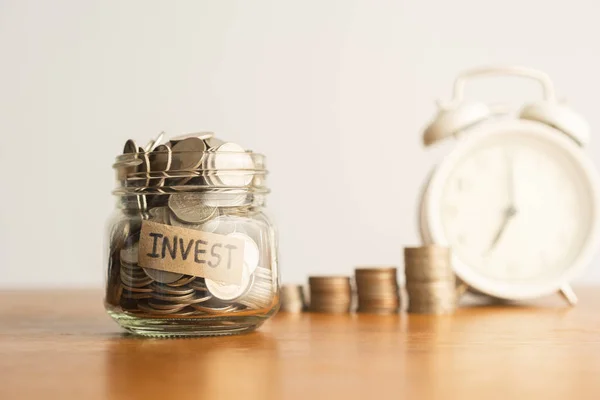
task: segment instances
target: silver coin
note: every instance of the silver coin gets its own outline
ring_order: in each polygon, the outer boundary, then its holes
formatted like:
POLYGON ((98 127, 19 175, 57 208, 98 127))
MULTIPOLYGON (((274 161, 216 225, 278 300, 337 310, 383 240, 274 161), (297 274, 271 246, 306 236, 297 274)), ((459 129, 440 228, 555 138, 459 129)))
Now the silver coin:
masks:
POLYGON ((121 270, 128 275, 135 279, 146 279, 147 277, 146 275, 141 268, 136 265, 135 267, 132 267, 125 263, 121 262, 121 270))
POLYGON ((170 212, 168 207, 156 207, 149 210, 150 218, 150 220, 163 224, 169 224, 170 222, 170 212))
POLYGON ((210 300, 214 297, 211 295, 207 293, 209 292, 204 292, 202 293, 197 293, 193 299, 187 300, 186 299, 185 303, 191 305, 202 303, 210 300))
POLYGON ((178 170, 195 170, 199 168, 202 163, 206 149, 206 145, 203 140, 195 137, 190 137, 177 142, 172 148, 173 157, 172 164, 173 169, 178 170))
POLYGON ((180 280, 167 284, 172 287, 178 287, 186 285, 193 282, 196 278, 195 276, 185 276, 180 279, 180 280))
POLYGON ((203 292, 207 292, 208 290, 204 282, 201 281, 203 280, 198 279, 193 281, 189 284, 194 290, 203 292))
POLYGON ((132 229, 132 223, 127 219, 122 219, 112 226, 110 237, 110 250, 112 254, 116 250, 121 248, 124 244, 132 229))
POLYGON ((122 286, 123 290, 139 293, 150 293, 154 290, 152 288, 146 287, 131 287, 124 285, 122 286))
POLYGON ((213 217, 217 210, 215 207, 205 205, 202 201, 202 194, 198 193, 178 193, 170 196, 168 202, 169 207, 176 217, 183 221, 195 224, 201 224, 213 217))
POLYGON ((253 178, 254 163, 251 155, 245 152, 244 148, 234 143, 228 142, 221 145, 214 150, 214 154, 210 154, 206 157, 205 166, 207 170, 215 173, 206 177, 207 181, 216 186, 222 185, 236 187, 249 185, 253 178))
POLYGON ((208 149, 211 151, 217 148, 225 143, 226 142, 215 137, 212 137, 204 139, 208 149))
POLYGON ((143 268, 144 272, 153 280, 160 283, 171 283, 175 282, 180 279, 184 276, 183 274, 170 272, 159 270, 148 268, 143 268))
POLYGON ((167 301, 175 303, 181 303, 186 301, 193 300, 195 297, 195 293, 191 293, 186 295, 171 295, 154 292, 152 294, 151 292, 151 297, 156 300, 158 300, 167 301))
POLYGON ((172 151, 170 146, 164 144, 156 147, 153 152, 149 155, 150 159, 150 163, 152 171, 160 171, 164 172, 169 170, 171 168, 172 158, 172 151))
POLYGON ((204 224, 193 224, 185 222, 180 220, 172 213, 170 213, 170 225, 183 228, 201 231, 204 231, 203 226, 204 228, 204 224))
POLYGON ((242 280, 239 285, 233 284, 227 284, 216 281, 206 278, 205 281, 207 287, 210 293, 215 297, 222 300, 230 301, 235 299, 243 295, 249 288, 251 284, 251 278, 247 272, 247 268, 244 267, 242 276, 242 280))
POLYGON ((161 143, 164 136, 164 130, 162 133, 161 131, 157 137, 157 138, 150 140, 150 141, 146 146, 144 149, 145 152, 150 152, 152 151, 161 143))
POLYGON ((137 300, 142 299, 146 299, 150 298, 150 293, 144 293, 128 292, 124 291, 122 294, 122 297, 128 299, 133 299, 137 300))
POLYGON ((238 232, 235 232, 227 235, 227 236, 239 239, 244 242, 244 266, 247 270, 248 274, 253 274, 258 265, 260 256, 258 245, 250 237, 243 233, 238 232))
POLYGON ((219 191, 214 191, 202 193, 202 199, 203 203, 209 206, 214 207, 239 207, 250 203, 250 197, 245 193, 232 193, 225 190, 219 191))
POLYGON ((120 251, 120 259, 125 262, 129 264, 137 264, 138 262, 138 258, 139 246, 137 241, 136 243, 124 248, 120 251))
POLYGON ((135 142, 134 140, 130 139, 126 141, 126 142, 123 149, 123 154, 126 154, 137 153, 139 148, 135 142))
POLYGON ((143 211, 147 210, 147 201, 146 196, 142 195, 138 196, 135 196, 135 198, 133 202, 133 207, 138 210, 143 211))
POLYGON ((181 295, 179 296, 187 295, 194 292, 194 288, 184 286, 180 287, 172 287, 164 285, 155 282, 150 285, 151 290, 153 290, 159 293, 174 295, 181 295))

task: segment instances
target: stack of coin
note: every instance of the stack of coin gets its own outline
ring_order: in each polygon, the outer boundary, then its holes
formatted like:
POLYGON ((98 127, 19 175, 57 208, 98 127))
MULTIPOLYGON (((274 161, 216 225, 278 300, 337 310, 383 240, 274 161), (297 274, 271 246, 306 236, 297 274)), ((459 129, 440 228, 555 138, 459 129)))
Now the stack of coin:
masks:
POLYGON ((376 268, 355 268, 355 275, 356 285, 358 300, 357 312, 386 314, 393 313, 398 313, 400 305, 399 288, 397 281, 397 269, 394 267, 376 268))
POLYGON ((218 139, 211 133, 197 133, 175 138, 163 143, 163 133, 142 148, 129 139, 114 165, 121 186, 114 193, 121 195, 124 212, 121 220, 114 223, 110 235, 110 245, 106 300, 109 305, 134 314, 169 317, 212 315, 228 312, 271 308, 276 300, 276 280, 270 268, 269 244, 265 242, 265 233, 253 217, 248 216, 248 209, 256 200, 255 195, 261 193, 262 187, 251 184, 256 177, 263 179, 264 165, 260 156, 245 150, 241 146, 218 139), (143 220, 174 226, 234 237, 244 242, 243 276, 240 285, 228 284, 194 276, 141 267, 138 263, 139 239, 143 220), (254 160, 262 167, 254 166, 254 160))
POLYGON ((285 312, 296 313, 302 312, 305 308, 304 286, 300 285, 292 285, 288 284, 281 287, 281 305, 280 310, 285 312))
POLYGON ((352 304, 352 293, 350 279, 349 277, 314 277, 309 277, 310 297, 310 310, 314 312, 335 313, 344 313, 349 312, 352 304))
POLYGON ((430 245, 421 247, 404 249, 406 284, 409 300, 408 312, 414 313, 437 314, 451 313, 455 311, 457 301, 455 276, 451 267, 450 250, 444 247, 430 245))

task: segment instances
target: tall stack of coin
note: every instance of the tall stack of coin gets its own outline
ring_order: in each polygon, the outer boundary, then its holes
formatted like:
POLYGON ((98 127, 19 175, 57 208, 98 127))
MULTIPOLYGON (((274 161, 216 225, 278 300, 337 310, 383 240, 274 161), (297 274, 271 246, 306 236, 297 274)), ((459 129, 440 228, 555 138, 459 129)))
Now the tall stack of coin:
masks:
POLYGON ((355 274, 356 286, 358 298, 357 312, 386 314, 398 312, 400 306, 399 287, 397 281, 397 269, 394 267, 389 267, 383 268, 379 267, 377 268, 355 268, 355 274))
POLYGON ((451 267, 450 250, 445 247, 431 245, 427 246, 404 249, 406 284, 409 300, 408 313, 438 314, 451 313, 455 311, 457 301, 455 276, 451 267))
POLYGON ((309 277, 310 295, 310 310, 314 312, 333 313, 344 313, 349 312, 352 304, 352 293, 350 279, 349 277, 336 276, 334 277, 314 277, 309 277))
POLYGON ((301 312, 305 309, 305 305, 304 288, 302 285, 296 285, 286 284, 281 287, 281 305, 280 310, 284 312, 297 313, 301 312))

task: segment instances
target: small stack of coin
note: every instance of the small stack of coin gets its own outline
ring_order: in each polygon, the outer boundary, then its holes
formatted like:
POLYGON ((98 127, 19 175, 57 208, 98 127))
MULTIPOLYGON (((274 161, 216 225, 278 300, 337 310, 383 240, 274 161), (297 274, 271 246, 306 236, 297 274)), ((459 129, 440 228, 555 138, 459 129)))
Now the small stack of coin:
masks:
POLYGON ((350 311, 352 300, 352 291, 349 277, 335 276, 337 277, 309 277, 310 297, 310 310, 314 312, 335 313, 345 313, 350 311))
POLYGON ((356 286, 358 298, 358 305, 357 312, 386 314, 398 312, 400 306, 399 287, 397 281, 397 269, 394 267, 376 268, 355 268, 355 274, 356 286))
POLYGON ((406 284, 409 300, 408 312, 413 313, 435 314, 454 313, 457 302, 455 276, 452 269, 450 259, 450 250, 445 247, 430 245, 425 247, 404 248, 406 284))
POLYGON ((281 305, 280 310, 284 312, 297 313, 301 312, 305 309, 305 305, 304 288, 302 285, 294 285, 288 284, 281 287, 281 305))

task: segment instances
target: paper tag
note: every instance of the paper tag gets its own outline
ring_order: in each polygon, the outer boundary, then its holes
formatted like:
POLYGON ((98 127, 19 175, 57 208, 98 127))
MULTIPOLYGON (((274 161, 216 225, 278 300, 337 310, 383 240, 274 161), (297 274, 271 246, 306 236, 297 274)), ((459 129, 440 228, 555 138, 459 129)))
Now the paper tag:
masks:
POLYGON ((161 224, 149 221, 143 221, 140 235, 139 246, 138 262, 141 267, 207 278, 229 284, 240 284, 242 280, 244 257, 244 244, 243 240, 223 235, 161 224))

